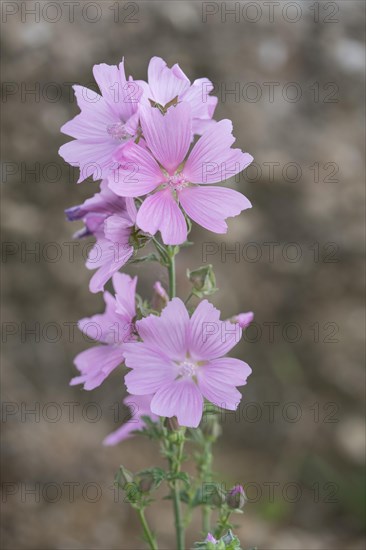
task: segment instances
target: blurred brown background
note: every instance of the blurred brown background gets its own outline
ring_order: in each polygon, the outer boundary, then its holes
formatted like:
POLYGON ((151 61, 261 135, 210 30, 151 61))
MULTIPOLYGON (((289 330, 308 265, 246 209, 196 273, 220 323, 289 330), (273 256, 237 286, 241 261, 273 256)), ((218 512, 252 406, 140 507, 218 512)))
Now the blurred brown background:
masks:
MULTIPOLYGON (((127 416, 120 404, 124 393, 121 368, 94 393, 67 386, 74 373, 73 356, 89 345, 72 326, 78 319, 102 310, 102 297, 88 293, 89 272, 84 265, 85 242, 72 251, 70 242, 77 225, 66 224, 62 209, 81 202, 97 190, 94 183, 75 184, 76 177, 58 156, 58 147, 68 139, 59 132, 60 126, 78 112, 69 86, 74 83, 92 85, 92 65, 102 62, 114 65, 125 55, 127 73, 145 80, 148 61, 152 55, 162 56, 170 65, 177 62, 191 79, 206 76, 215 82, 219 103, 215 118, 232 118, 238 146, 254 155, 256 163, 235 185, 253 201, 253 209, 230 221, 227 236, 217 236, 195 227, 192 236, 196 246, 183 251, 178 260, 179 293, 186 296, 185 268, 213 263, 220 291, 212 299, 226 317, 240 311, 254 310, 256 322, 235 351, 253 367, 237 419, 228 414, 214 460, 225 484, 244 483, 250 502, 237 523, 243 547, 279 550, 358 550, 364 548, 363 530, 364 498, 364 408, 362 277, 364 114, 364 3, 360 1, 314 2, 49 2, 2 2, 3 93, 2 98, 3 341, 2 384, 3 457, 2 476, 3 548, 8 550, 61 548, 142 549, 135 512, 113 495, 112 480, 120 463, 134 470, 153 465, 159 452, 149 442, 135 438, 115 448, 103 448, 100 441, 127 416)), ((169 502, 148 513, 154 528, 161 533, 161 549, 174 548, 169 502)), ((155 279, 167 280, 157 266, 129 268, 128 272, 139 275, 139 293, 148 297, 155 279)), ((188 544, 199 538, 199 519, 193 522, 188 544)))

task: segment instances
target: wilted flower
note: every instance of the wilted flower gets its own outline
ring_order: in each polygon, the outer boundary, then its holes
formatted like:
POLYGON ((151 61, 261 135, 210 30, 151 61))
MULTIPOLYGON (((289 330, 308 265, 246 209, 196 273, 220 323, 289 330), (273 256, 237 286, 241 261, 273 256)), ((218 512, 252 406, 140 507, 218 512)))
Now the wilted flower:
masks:
POLYGON ((244 506, 246 502, 246 496, 243 487, 240 485, 235 485, 228 493, 226 499, 227 505, 228 503, 229 508, 234 509, 242 509, 244 506))
POLYGON ((124 351, 127 367, 133 369, 124 378, 129 393, 136 395, 153 395, 151 403, 151 411, 160 416, 170 417, 175 416, 181 426, 197 427, 202 417, 204 398, 220 407, 232 410, 236 409, 241 399, 241 395, 236 386, 244 385, 251 372, 250 366, 238 359, 222 357, 236 345, 238 333, 229 322, 220 321, 220 312, 206 300, 200 303, 190 319, 183 301, 175 297, 165 308, 159 317, 151 315, 137 322, 136 327, 142 342, 124 345, 124 351))

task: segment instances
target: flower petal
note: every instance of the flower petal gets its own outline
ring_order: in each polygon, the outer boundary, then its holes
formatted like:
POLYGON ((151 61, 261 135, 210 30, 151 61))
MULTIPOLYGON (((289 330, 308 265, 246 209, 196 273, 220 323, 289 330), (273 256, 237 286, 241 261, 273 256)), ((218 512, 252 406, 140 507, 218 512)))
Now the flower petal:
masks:
POLYGON ((145 199, 138 212, 136 222, 138 226, 145 232, 154 235, 159 229, 164 243, 172 245, 183 243, 187 237, 187 225, 183 214, 175 200, 170 189, 166 189, 157 192, 145 199))
POLYGON ((184 167, 184 173, 187 179, 193 183, 215 183, 223 181, 239 173, 252 162, 253 157, 247 153, 243 153, 240 149, 230 149, 235 139, 232 135, 232 123, 228 120, 221 120, 207 129, 202 136, 197 142, 191 151, 184 167))
POLYGON ((157 391, 152 400, 151 405, 152 412, 160 416, 164 416, 169 417, 176 416, 180 425, 194 428, 198 426, 202 417, 203 407, 203 399, 201 393, 195 384, 191 379, 180 379, 164 385, 157 391))
POLYGON ((109 176, 109 186, 117 195, 129 197, 136 197, 144 195, 154 190, 158 185, 164 181, 164 176, 158 164, 149 151, 142 147, 130 141, 114 159, 119 163, 119 167, 109 176))
POLYGON ((144 342, 151 347, 155 346, 166 356, 175 361, 184 360, 186 356, 187 348, 187 332, 189 324, 189 316, 186 308, 183 302, 178 298, 173 298, 162 311, 160 316, 151 315, 136 322, 137 329, 140 336, 144 342))
POLYGON ((93 347, 82 352, 75 357, 74 362, 81 374, 81 376, 73 378, 69 384, 72 385, 83 383, 85 390, 91 390, 101 385, 101 384, 117 366, 123 362, 123 355, 121 346, 102 345, 93 347))
POLYGON ((177 375, 178 367, 160 352, 140 342, 124 345, 124 354, 126 366, 132 369, 125 377, 125 382, 128 392, 135 395, 143 395, 155 393, 164 383, 169 382, 175 379, 177 375))
POLYGON ((62 158, 71 165, 80 169, 80 174, 78 183, 91 176, 96 180, 106 177, 109 173, 113 165, 113 156, 115 148, 115 144, 112 140, 98 141, 91 141, 77 139, 60 146, 59 153, 62 158))
POLYGON ((242 211, 251 207, 250 201, 242 194, 234 190, 222 187, 204 186, 199 186, 195 187, 187 187, 178 192, 180 203, 190 218, 200 225, 209 230, 218 233, 226 233, 227 229, 226 218, 236 216, 242 211))
POLYGON ((136 314, 135 296, 137 281, 137 276, 133 278, 126 274, 122 273, 115 273, 112 278, 115 291, 116 301, 116 311, 127 320, 132 321, 136 314))
POLYGON ((242 397, 241 393, 236 388, 234 385, 227 384, 210 377, 209 374, 203 376, 202 372, 197 373, 198 385, 199 388, 205 398, 212 403, 223 409, 236 410, 239 403, 242 397))
POLYGON ((230 384, 237 386, 245 385, 252 371, 248 364, 243 361, 236 358, 226 357, 221 357, 207 362, 204 366, 200 367, 199 372, 206 378, 215 379, 217 383, 230 384))
POLYGON ((127 81, 124 68, 124 60, 117 66, 111 66, 104 63, 93 66, 93 75, 98 84, 103 96, 107 101, 111 109, 115 112, 117 117, 122 119, 124 123, 135 113, 138 107, 139 100, 142 94, 142 90, 137 83, 131 80, 127 81))
POLYGON ((193 360, 200 361, 205 361, 218 358, 223 356, 237 344, 241 337, 242 332, 238 324, 233 324, 227 321, 222 321, 219 319, 220 313, 213 305, 206 300, 203 300, 196 309, 191 318, 188 335, 188 345, 190 354, 193 360))
POLYGON ((186 156, 192 139, 192 123, 191 110, 189 104, 185 103, 180 103, 175 107, 169 108, 165 116, 156 108, 141 106, 141 123, 143 134, 148 146, 159 163, 167 170, 170 175, 173 175, 186 156))
POLYGON ((174 98, 184 93, 190 86, 190 82, 176 64, 172 69, 168 68, 166 62, 161 58, 155 56, 150 61, 148 69, 148 81, 153 100, 164 106, 174 98))
POLYGON ((99 239, 90 252, 85 266, 89 269, 98 269, 90 281, 89 288, 92 293, 96 293, 104 289, 104 286, 114 273, 120 269, 124 265, 125 265, 133 253, 133 247, 127 243, 112 242, 112 241, 105 239, 99 239))

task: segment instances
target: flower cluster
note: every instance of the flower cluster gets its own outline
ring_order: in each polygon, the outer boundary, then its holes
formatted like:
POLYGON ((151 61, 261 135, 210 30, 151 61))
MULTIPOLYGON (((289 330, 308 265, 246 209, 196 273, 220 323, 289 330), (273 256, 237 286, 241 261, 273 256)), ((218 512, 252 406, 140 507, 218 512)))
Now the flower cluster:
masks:
MULTIPOLYGON (((83 220, 85 226, 75 237, 96 236, 95 246, 90 250, 86 266, 90 269, 97 269, 90 282, 91 292, 102 291, 109 278, 113 279, 115 297, 105 291, 106 313, 79 321, 79 328, 86 333, 90 327, 99 327, 94 338, 102 344, 82 352, 74 361, 81 375, 71 380, 72 384, 83 383, 86 390, 96 388, 123 361, 131 370, 124 379, 130 395, 146 397, 141 408, 145 413, 149 395, 150 414, 169 417, 176 416, 181 425, 196 427, 201 421, 204 398, 220 407, 236 409, 241 397, 236 387, 245 384, 251 370, 243 361, 223 357, 238 343, 238 331, 232 331, 230 321, 220 321, 218 311, 206 301, 201 302, 191 317, 182 301, 178 297, 169 302, 159 316, 152 313, 136 322, 135 292, 137 280, 118 272, 159 230, 164 245, 180 245, 186 241, 191 219, 215 233, 224 233, 227 229, 226 218, 237 215, 251 206, 248 199, 234 189, 212 186, 242 171, 253 160, 249 154, 233 148, 232 124, 229 120, 213 121, 217 99, 209 94, 213 87, 209 79, 201 78, 191 83, 177 64, 170 69, 161 58, 153 57, 148 67, 148 82, 126 79, 123 60, 118 66, 96 65, 93 72, 100 89, 101 95, 80 86, 73 87, 81 113, 62 127, 62 131, 76 139, 62 146, 60 152, 66 161, 80 168, 80 181, 91 175, 96 179, 101 178, 100 191, 80 205, 66 210, 67 220, 83 220)), ((253 319, 249 312, 232 319, 239 331, 253 319)), ((124 429, 106 441, 111 443, 126 436, 124 429)))
MULTIPOLYGON (((92 293, 104 291, 105 312, 79 321, 79 329, 98 344, 78 354, 74 362, 80 374, 71 380, 71 385, 82 384, 87 391, 98 387, 122 363, 128 369, 124 381, 128 394, 123 403, 131 409, 132 419, 107 437, 103 443, 113 446, 137 431, 158 433, 171 466, 167 479, 175 497, 179 500, 180 463, 183 459, 180 436, 170 438, 169 429, 178 432, 185 427, 205 432, 199 427, 208 402, 218 409, 236 410, 241 398, 238 387, 245 385, 251 369, 245 362, 227 355, 239 341, 243 331, 253 319, 253 312, 242 313, 223 321, 219 311, 204 298, 195 308, 188 306, 190 298, 201 299, 216 292, 216 280, 211 264, 186 272, 192 288, 185 302, 176 296, 175 257, 180 247, 190 244, 187 240, 193 221, 212 233, 227 233, 227 219, 251 207, 250 201, 236 190, 216 185, 238 174, 253 161, 251 155, 233 147, 232 123, 228 120, 214 121, 217 100, 211 93, 214 87, 208 79, 201 78, 191 82, 177 64, 169 68, 162 58, 155 57, 150 60, 147 82, 126 78, 123 60, 118 66, 96 65, 93 72, 101 94, 80 86, 73 86, 81 113, 62 127, 62 131, 74 139, 61 147, 60 154, 67 162, 80 169, 79 183, 90 177, 101 181, 99 191, 82 204, 65 210, 68 221, 83 221, 84 227, 75 234, 75 238, 94 237, 95 243, 88 255, 86 268, 96 270, 88 285, 92 293), (136 293, 137 279, 119 271, 127 264, 144 263, 155 260, 168 269, 169 290, 156 281, 152 300, 144 300, 136 293), (149 245, 157 250, 142 257, 138 253, 149 245), (114 293, 103 290, 111 278, 114 293)), ((147 471, 153 482, 140 484, 133 505, 141 513, 150 500, 145 498, 146 487, 157 486, 166 475, 159 468, 147 471)), ((228 520, 231 510, 241 508, 242 493, 234 487, 229 500, 222 502, 221 530, 230 527, 228 520)), ((178 518, 180 505, 176 503, 178 548, 184 548, 182 521, 178 518)), ((217 540, 206 530, 207 538, 204 544, 229 548, 224 539, 217 540)), ((142 517, 146 540, 155 548, 154 539, 142 517)))

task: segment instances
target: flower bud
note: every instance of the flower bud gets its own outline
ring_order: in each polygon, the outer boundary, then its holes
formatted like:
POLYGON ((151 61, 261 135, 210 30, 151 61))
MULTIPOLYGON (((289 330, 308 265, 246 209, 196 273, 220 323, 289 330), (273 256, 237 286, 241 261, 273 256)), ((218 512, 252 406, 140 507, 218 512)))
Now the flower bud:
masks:
POLYGON ((115 477, 115 481, 118 485, 119 487, 123 489, 129 484, 133 483, 134 479, 134 475, 122 465, 121 465, 115 477))
POLYGON ((244 313, 241 313, 234 316, 230 319, 230 322, 235 324, 235 323, 239 324, 240 328, 243 329, 247 328, 254 318, 254 313, 252 312, 248 312, 244 313))
POLYGON ((155 480, 154 475, 150 472, 145 472, 141 477, 139 483, 139 488, 141 492, 146 493, 150 492, 155 486, 155 480))
POLYGON ((201 267, 193 271, 187 270, 187 276, 193 286, 192 290, 192 294, 200 298, 206 295, 210 295, 217 291, 216 284, 216 280, 212 265, 210 263, 209 265, 201 267))
POLYGON ((229 491, 226 497, 226 502, 230 509, 242 509, 244 506, 246 502, 246 496, 243 487, 240 485, 236 485, 229 491))
POLYGON ((153 286, 154 292, 152 300, 152 304, 153 308, 157 311, 161 311, 167 304, 169 301, 169 297, 167 293, 160 282, 156 281, 153 286))

